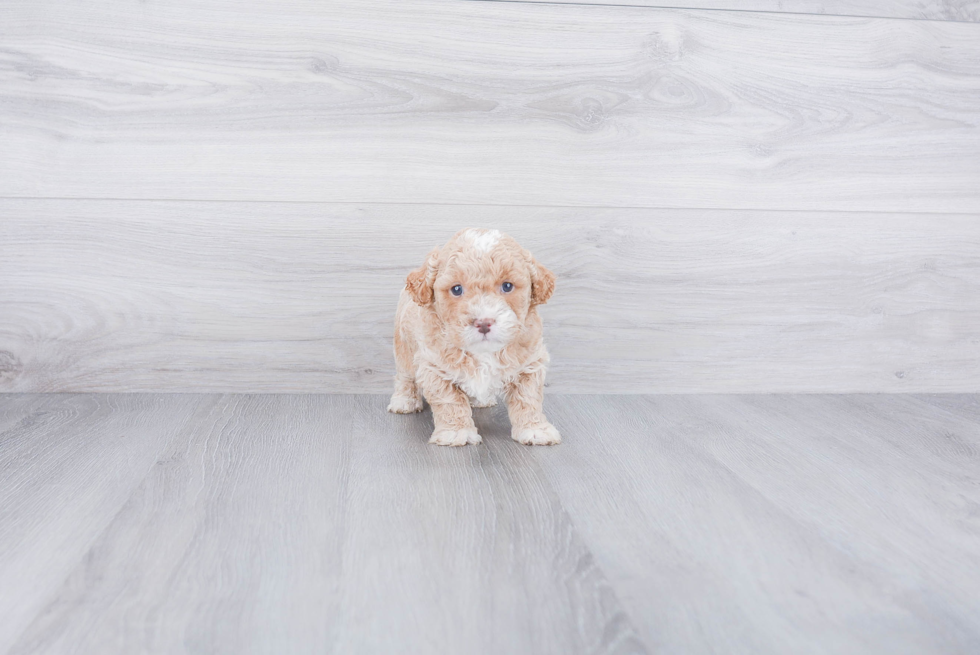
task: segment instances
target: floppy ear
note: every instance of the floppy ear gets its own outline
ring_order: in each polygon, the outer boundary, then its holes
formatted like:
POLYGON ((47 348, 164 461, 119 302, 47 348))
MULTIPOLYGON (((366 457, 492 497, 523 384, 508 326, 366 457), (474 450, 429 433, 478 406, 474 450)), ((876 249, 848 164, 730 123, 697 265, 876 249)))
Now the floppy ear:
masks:
POLYGON ((532 288, 531 289, 531 305, 545 304, 552 295, 555 289, 556 277, 553 273, 528 254, 528 258, 530 267, 532 288))
POLYGON ((405 288, 417 304, 421 306, 426 306, 432 303, 434 299, 434 286, 437 270, 440 248, 435 247, 428 255, 425 262, 420 268, 413 271, 408 275, 405 288))

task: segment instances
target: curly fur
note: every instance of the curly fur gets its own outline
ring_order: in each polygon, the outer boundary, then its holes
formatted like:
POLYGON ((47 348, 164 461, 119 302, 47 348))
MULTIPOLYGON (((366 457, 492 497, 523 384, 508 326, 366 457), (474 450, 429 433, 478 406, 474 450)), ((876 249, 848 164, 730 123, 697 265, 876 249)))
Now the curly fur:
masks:
POLYGON ((396 311, 394 343, 396 366, 395 391, 387 410, 397 413, 409 413, 423 410, 423 398, 432 407, 435 429, 429 442, 446 446, 481 443, 472 418, 471 406, 491 406, 501 394, 506 399, 514 439, 525 444, 559 444, 561 436, 542 413, 544 379, 549 357, 542 338, 542 322, 536 306, 546 303, 555 290, 555 276, 512 238, 495 230, 465 229, 456 234, 445 246, 431 250, 422 266, 409 274, 396 311), (459 284, 464 292, 458 297, 450 290, 459 284), (511 282, 513 290, 504 292, 503 282, 511 282))

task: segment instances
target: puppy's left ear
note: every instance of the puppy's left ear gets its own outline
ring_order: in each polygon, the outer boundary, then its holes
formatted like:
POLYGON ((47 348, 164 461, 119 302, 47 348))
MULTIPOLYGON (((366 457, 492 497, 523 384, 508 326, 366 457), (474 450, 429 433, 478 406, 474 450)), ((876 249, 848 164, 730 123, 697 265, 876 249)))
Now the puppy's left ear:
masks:
POLYGON ((441 249, 437 247, 430 252, 422 266, 409 274, 406 281, 406 289, 417 304, 424 307, 432 303, 434 299, 434 284, 438 269, 438 261, 441 249))
POLYGON ((530 267, 531 279, 531 305, 545 304, 552 295, 554 291, 556 282, 556 278, 555 274, 541 264, 531 255, 527 254, 530 267))

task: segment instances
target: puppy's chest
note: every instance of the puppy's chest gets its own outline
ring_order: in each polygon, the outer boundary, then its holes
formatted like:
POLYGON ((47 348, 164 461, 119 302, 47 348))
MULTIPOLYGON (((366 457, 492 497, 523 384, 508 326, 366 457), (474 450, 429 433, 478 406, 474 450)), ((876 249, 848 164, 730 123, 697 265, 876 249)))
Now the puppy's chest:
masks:
POLYGON ((455 382, 466 394, 481 404, 488 403, 500 395, 509 377, 508 372, 495 355, 491 354, 473 356, 477 365, 471 370, 462 371, 458 373, 455 382))

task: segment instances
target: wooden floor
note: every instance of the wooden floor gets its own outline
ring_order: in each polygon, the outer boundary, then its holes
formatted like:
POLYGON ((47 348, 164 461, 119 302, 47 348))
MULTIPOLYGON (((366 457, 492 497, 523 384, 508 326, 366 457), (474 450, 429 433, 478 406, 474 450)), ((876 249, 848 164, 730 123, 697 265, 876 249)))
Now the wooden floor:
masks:
POLYGON ((476 412, 485 444, 456 450, 426 445, 432 417, 387 415, 384 396, 262 395, 46 395, 0 394, 0 653, 637 653, 980 653, 980 397, 973 395, 548 396, 547 411, 566 438, 560 447, 531 449, 510 442, 502 407, 476 412))

